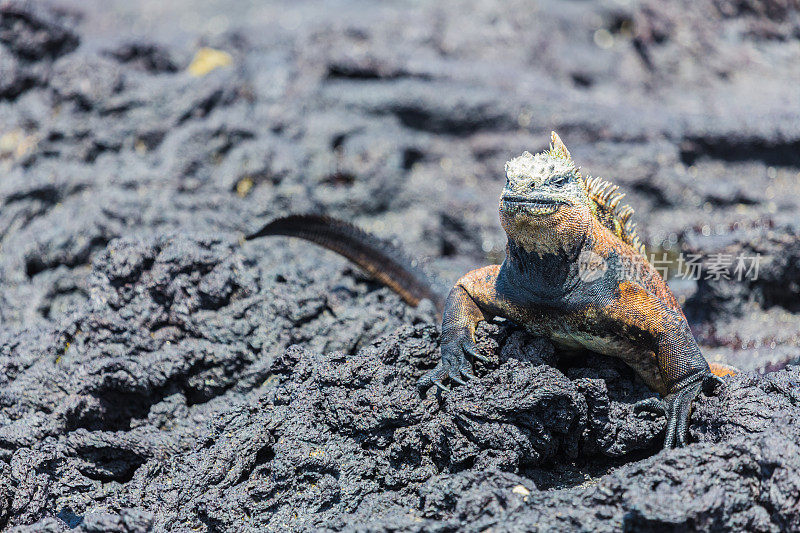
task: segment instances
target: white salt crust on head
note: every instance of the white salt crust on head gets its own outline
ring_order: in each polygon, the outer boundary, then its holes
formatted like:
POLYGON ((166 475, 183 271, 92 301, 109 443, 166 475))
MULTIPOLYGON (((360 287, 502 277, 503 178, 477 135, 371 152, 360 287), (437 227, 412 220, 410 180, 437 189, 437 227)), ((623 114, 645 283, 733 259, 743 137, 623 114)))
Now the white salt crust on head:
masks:
POLYGON ((506 163, 505 168, 506 176, 511 180, 534 180, 538 182, 543 181, 550 176, 564 174, 574 170, 574 164, 570 161, 561 156, 549 151, 542 152, 534 155, 527 151, 521 155, 512 159, 506 163))

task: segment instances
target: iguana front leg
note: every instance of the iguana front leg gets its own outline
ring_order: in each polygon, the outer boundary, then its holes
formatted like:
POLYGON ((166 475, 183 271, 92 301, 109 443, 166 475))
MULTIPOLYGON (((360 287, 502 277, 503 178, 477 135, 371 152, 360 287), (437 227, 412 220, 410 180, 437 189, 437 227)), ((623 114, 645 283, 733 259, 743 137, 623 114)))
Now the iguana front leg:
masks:
POLYGON ((649 341, 661 379, 658 388, 664 399, 645 401, 636 408, 654 410, 665 413, 667 424, 664 447, 668 448, 685 445, 687 441, 689 417, 692 403, 702 388, 716 386, 721 380, 712 373, 691 332, 685 317, 680 309, 671 305, 663 298, 659 298, 634 283, 623 281, 620 285, 618 299, 605 310, 625 329, 644 332, 649 341))
POLYGON ((664 317, 669 329, 659 333, 656 358, 668 391, 660 403, 667 420, 664 448, 678 447, 686 445, 688 434, 688 423, 692 404, 703 386, 707 386, 720 381, 710 370, 708 363, 701 354, 682 314, 664 317))
POLYGON ((500 300, 497 295, 495 286, 500 265, 492 265, 470 272, 457 282, 447 297, 443 312, 441 340, 441 360, 435 367, 424 375, 417 383, 421 391, 435 385, 440 389, 447 390, 442 380, 448 378, 459 385, 473 377, 471 365, 467 359, 467 355, 479 360, 488 361, 485 357, 479 354, 475 340, 475 331, 479 323, 492 317, 505 314, 499 306, 500 300))

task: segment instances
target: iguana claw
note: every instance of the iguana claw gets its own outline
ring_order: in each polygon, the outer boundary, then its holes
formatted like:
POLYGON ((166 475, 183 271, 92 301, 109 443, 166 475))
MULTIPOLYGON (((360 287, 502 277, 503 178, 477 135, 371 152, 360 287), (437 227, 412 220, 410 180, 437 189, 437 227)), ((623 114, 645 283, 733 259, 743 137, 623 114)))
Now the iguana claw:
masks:
POLYGON ((652 397, 637 402, 633 407, 634 413, 648 412, 659 415, 666 415, 667 411, 663 399, 652 397))
POLYGON ((702 381, 698 381, 690 384, 678 391, 667 396, 664 401, 666 409, 667 419, 667 424, 664 448, 683 447, 687 442, 689 417, 691 409, 691 404, 699 392, 702 386, 702 381))
POLYGON ((435 384, 440 390, 448 390, 441 381, 446 378, 459 385, 467 385, 469 381, 476 378, 471 369, 471 365, 468 361, 466 355, 483 360, 489 360, 477 353, 477 347, 471 339, 471 333, 464 331, 455 335, 450 340, 443 342, 441 349, 441 360, 435 367, 420 378, 417 385, 422 392, 435 384))

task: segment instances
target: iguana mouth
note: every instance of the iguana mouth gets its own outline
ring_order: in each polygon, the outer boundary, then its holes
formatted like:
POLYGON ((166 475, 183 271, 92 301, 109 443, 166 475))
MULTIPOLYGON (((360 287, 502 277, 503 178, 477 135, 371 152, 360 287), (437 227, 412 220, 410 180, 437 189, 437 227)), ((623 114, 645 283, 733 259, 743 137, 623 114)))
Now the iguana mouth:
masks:
POLYGON ((534 215, 545 215, 554 213, 560 209, 565 203, 565 202, 544 197, 534 198, 530 198, 515 196, 505 196, 501 199, 507 207, 513 210, 523 210, 527 213, 534 215))

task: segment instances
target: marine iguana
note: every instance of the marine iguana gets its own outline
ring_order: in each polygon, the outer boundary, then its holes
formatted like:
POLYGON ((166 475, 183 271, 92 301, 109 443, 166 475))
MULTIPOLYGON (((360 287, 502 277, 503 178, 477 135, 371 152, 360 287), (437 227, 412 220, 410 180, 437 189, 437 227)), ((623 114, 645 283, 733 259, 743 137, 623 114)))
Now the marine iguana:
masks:
POLYGON ((414 305, 427 298, 433 301, 441 316, 441 361, 418 381, 421 391, 434 385, 446 391, 445 378, 461 386, 474 377, 467 356, 482 360, 473 336, 479 322, 500 316, 521 325, 533 335, 546 337, 566 350, 583 348, 624 360, 662 400, 652 398, 636 405, 637 410, 655 410, 667 415, 665 449, 686 444, 691 403, 703 387, 709 392, 736 369, 720 365, 710 366, 701 353, 678 302, 659 273, 649 263, 631 217, 633 209, 620 203, 624 195, 610 181, 583 176, 560 137, 552 132, 550 149, 534 155, 526 152, 505 164, 506 183, 499 201, 500 222, 507 235, 506 257, 501 265, 490 265, 473 271, 460 278, 447 296, 437 293, 419 266, 390 244, 346 222, 318 215, 295 215, 277 219, 245 239, 249 240, 268 235, 288 235, 315 242, 348 258, 414 305))

